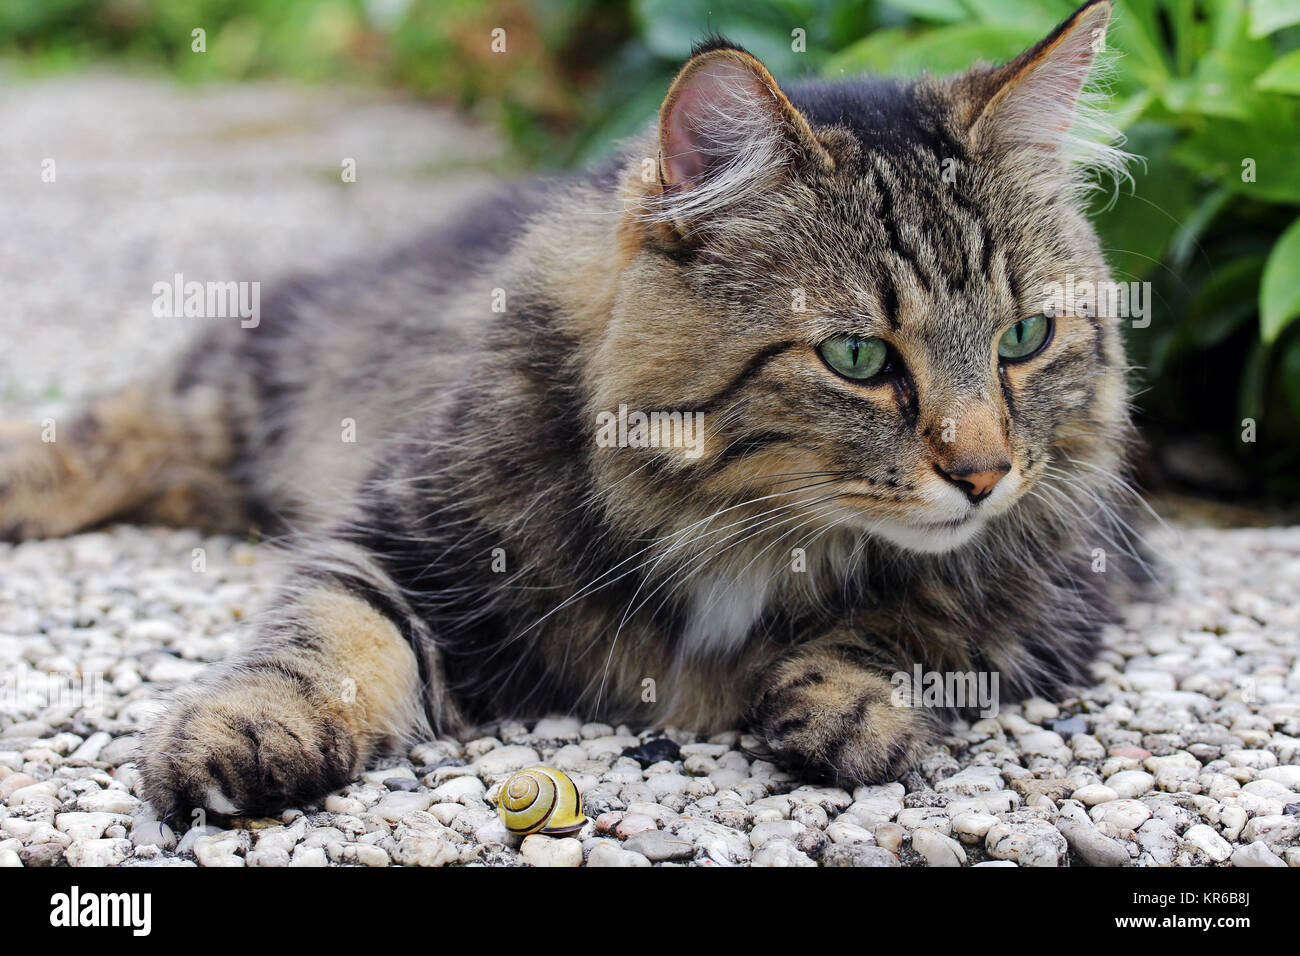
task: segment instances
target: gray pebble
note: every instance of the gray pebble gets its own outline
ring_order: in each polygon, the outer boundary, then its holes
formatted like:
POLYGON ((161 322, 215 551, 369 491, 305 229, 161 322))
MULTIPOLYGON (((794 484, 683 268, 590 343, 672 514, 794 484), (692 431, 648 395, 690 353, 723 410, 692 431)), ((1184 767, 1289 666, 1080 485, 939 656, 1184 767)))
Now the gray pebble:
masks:
POLYGON ((646 830, 635 834, 624 842, 623 848, 628 851, 640 854, 652 862, 658 862, 667 860, 688 859, 694 855, 694 845, 688 840, 668 833, 662 830, 646 830))

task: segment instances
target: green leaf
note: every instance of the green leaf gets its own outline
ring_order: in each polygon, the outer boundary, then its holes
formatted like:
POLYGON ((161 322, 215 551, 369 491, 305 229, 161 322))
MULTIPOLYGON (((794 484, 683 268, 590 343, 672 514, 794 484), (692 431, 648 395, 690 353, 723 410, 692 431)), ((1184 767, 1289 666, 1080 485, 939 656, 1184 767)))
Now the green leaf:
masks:
POLYGON ((1300 22, 1300 5, 1293 0, 1250 0, 1249 10, 1250 18, 1250 36, 1257 38, 1266 36, 1283 28, 1300 22))
POLYGON ((1300 419, 1300 336, 1296 336, 1291 342, 1279 361, 1278 369, 1282 390, 1286 395, 1294 415, 1300 419))
POLYGON ((638 90, 620 101, 617 110, 612 110, 604 122, 598 125, 583 137, 577 147, 576 162, 580 165, 590 165, 614 153, 623 145, 621 141, 642 131, 655 117, 675 71, 669 70, 655 75, 638 90))
POLYGON ((1214 269, 1202 284, 1191 301, 1192 326, 1190 332, 1192 342, 1197 348, 1208 349, 1220 344, 1257 310, 1256 292, 1265 262, 1265 256, 1247 256, 1231 261, 1227 265, 1214 269))
POLYGON ((1300 314, 1300 218, 1297 218, 1285 231, 1273 247, 1265 267, 1259 293, 1259 303, 1261 322, 1261 336, 1265 342, 1274 342, 1285 327, 1300 314))
POLYGON ((777 75, 790 75, 803 72, 818 63, 825 52, 818 46, 820 29, 825 20, 812 7, 773 0, 744 3, 732 1, 712 3, 701 0, 636 0, 634 11, 643 40, 656 56, 681 63, 687 57, 693 44, 711 31, 747 48, 777 75), (807 53, 797 53, 792 48, 792 31, 795 27, 807 30, 807 53))
MULTIPOLYGON (((850 2, 839 2, 835 0, 822 0, 822 10, 814 22, 822 25, 825 31, 825 44, 827 53, 837 51, 871 32, 877 25, 877 11, 872 0, 854 0, 850 2)), ((820 44, 822 40, 815 31, 810 36, 810 40, 816 38, 820 44)))
MULTIPOLYGON (((1224 3, 1211 7, 1210 49, 1198 52, 1190 43, 1183 45, 1186 63, 1196 63, 1185 103, 1185 109, 1201 114, 1249 120, 1261 115, 1259 97, 1253 90, 1253 82, 1275 56, 1271 41, 1250 38, 1247 34, 1245 13, 1238 4, 1224 3)), ((1189 5, 1183 4, 1181 8, 1189 12, 1186 26, 1179 30, 1179 37, 1190 37, 1196 24, 1189 5)))
POLYGON ((1045 36, 1060 22, 1071 14, 1080 5, 1070 0, 981 0, 964 0, 975 18, 983 23, 1031 29, 1039 33, 1039 39, 1045 36))
POLYGON ((1126 148, 1147 160, 1144 168, 1140 163, 1133 166, 1134 186, 1132 193, 1122 187, 1113 205, 1097 214, 1095 220, 1107 257, 1117 278, 1122 280, 1139 279, 1147 275, 1163 258, 1171 240, 1196 207, 1199 193, 1195 174, 1171 162, 1169 158, 1177 138, 1175 130, 1159 124, 1139 123, 1130 129, 1126 148))
POLYGON ((1169 260, 1171 265, 1175 270, 1182 271, 1190 264, 1195 253, 1200 251, 1200 239, 1215 219, 1220 214, 1233 198, 1232 193, 1224 188, 1218 188, 1205 197, 1178 229, 1170 245, 1169 260))
POLYGON ((921 20, 952 23, 966 20, 970 16, 960 0, 883 0, 887 5, 921 20))
POLYGON ((1274 92, 1300 94, 1300 50, 1296 50, 1278 59, 1254 81, 1255 89, 1274 92))
POLYGON ((1184 3, 1167 4, 1165 8, 1174 43, 1174 59, 1177 72, 1182 76, 1190 72, 1195 62, 1197 47, 1196 12, 1194 4, 1184 3))
POLYGON ((1268 362, 1270 351, 1263 343, 1256 341, 1251 344, 1249 352, 1241 371, 1241 376, 1238 387, 1238 413, 1240 419, 1251 418, 1258 420, 1264 416, 1266 405, 1268 362))
POLYGON ((824 71, 830 75, 868 71, 891 75, 911 75, 923 70, 940 75, 963 71, 979 60, 1001 62, 1011 59, 1042 37, 1036 28, 963 24, 938 28, 917 34, 901 29, 880 31, 832 57, 824 71))
POLYGON ((1269 108, 1249 122, 1214 120, 1202 124, 1199 130, 1181 143, 1174 153, 1175 159, 1237 193, 1261 200, 1300 204, 1300 120, 1295 103, 1289 98, 1268 94, 1269 108), (1254 176, 1250 181, 1242 180, 1248 159, 1254 176))
POLYGON ((1123 71, 1145 85, 1160 88, 1171 76, 1172 67, 1163 37, 1159 0, 1131 0, 1125 3, 1122 15, 1114 17, 1114 22, 1107 35, 1107 44, 1117 46, 1125 55, 1121 61, 1123 71))

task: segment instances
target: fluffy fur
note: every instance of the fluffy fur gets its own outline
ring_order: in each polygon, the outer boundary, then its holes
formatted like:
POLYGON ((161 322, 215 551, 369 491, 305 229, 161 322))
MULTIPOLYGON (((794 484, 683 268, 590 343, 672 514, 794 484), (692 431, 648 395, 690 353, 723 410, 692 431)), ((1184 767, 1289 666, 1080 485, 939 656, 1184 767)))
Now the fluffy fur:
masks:
POLYGON ((1078 162, 1114 164, 1109 147, 1078 148, 1076 105, 1110 6, 1095 1, 1014 62, 952 78, 779 85, 750 54, 719 41, 699 49, 672 85, 655 129, 590 176, 525 186, 384 261, 286 285, 266 306, 258 329, 223 328, 141 398, 94 405, 56 450, 28 439, 3 446, 0 522, 13 538, 61 532, 122 515, 245 529, 250 518, 285 529, 293 547, 281 592, 250 632, 247 651, 181 694, 147 739, 144 770, 151 801, 162 811, 267 812, 329 792, 385 748, 418 735, 462 732, 481 721, 562 711, 608 720, 715 730, 745 722, 782 761, 841 783, 889 779, 910 765, 941 714, 895 700, 894 671, 996 671, 1004 700, 1082 683, 1100 636, 1139 565, 1123 463, 1130 438, 1119 319, 1103 314, 1059 316, 1043 354, 1016 364, 998 361, 996 341, 1011 324, 1039 312, 1044 285, 1067 277, 1105 282, 1109 272, 1074 186, 1088 179, 1078 162), (703 413, 700 455, 669 447, 608 447, 596 441, 598 415, 620 409, 703 413), (867 383, 838 376, 817 353, 825 339, 849 333, 888 341, 891 371, 867 383), (961 476, 995 476, 982 499, 961 476))

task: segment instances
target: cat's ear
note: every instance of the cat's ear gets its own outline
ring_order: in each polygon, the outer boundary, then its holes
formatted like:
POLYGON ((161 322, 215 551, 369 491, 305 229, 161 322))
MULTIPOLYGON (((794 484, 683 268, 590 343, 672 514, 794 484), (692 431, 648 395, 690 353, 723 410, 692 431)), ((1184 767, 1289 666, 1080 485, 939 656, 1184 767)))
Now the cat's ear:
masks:
POLYGON ((1111 15, 1111 0, 1092 0, 1074 13, 1043 40, 1006 65, 994 70, 974 73, 968 77, 971 139, 977 146, 1016 149, 1041 166, 1065 168, 1072 164, 1112 166, 1123 163, 1123 155, 1106 141, 1115 135, 1084 101, 1084 89, 1104 48, 1106 31, 1111 15))
POLYGON ((806 119, 789 101, 765 67, 748 52, 719 41, 698 49, 672 83, 659 114, 657 163, 660 211, 678 223, 700 220, 766 188, 800 164, 832 165, 831 157, 815 137, 806 119))

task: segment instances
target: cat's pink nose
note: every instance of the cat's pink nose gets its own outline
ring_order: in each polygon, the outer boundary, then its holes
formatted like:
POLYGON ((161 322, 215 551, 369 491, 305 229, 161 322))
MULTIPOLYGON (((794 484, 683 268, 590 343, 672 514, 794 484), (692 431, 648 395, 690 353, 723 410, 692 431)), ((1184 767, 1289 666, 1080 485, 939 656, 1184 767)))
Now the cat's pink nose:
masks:
POLYGON ((991 467, 986 467, 980 470, 947 470, 937 462, 934 467, 937 473, 964 491, 972 503, 978 503, 989 495, 996 485, 1010 470, 1010 463, 1003 462, 991 467))

